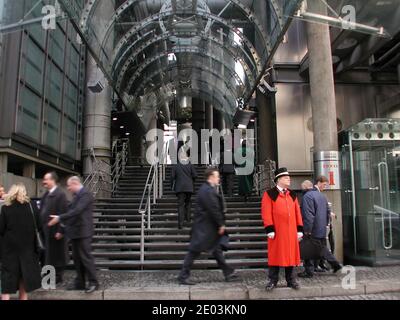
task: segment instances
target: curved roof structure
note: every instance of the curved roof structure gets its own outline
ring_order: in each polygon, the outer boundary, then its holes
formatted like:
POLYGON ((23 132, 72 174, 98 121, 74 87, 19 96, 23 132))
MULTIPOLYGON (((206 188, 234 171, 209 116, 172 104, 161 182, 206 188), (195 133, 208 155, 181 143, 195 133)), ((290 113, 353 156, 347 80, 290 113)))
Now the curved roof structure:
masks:
POLYGON ((186 94, 204 99, 211 102, 229 118, 233 117, 241 101, 246 101, 251 97, 271 57, 271 53, 275 50, 286 30, 290 19, 301 1, 295 0, 270 0, 264 1, 242 0, 88 0, 83 2, 75 0, 61 0, 63 7, 74 21, 80 21, 77 25, 83 38, 115 89, 123 99, 128 108, 138 111, 146 104, 146 98, 153 94, 157 101, 151 100, 155 107, 163 105, 170 99, 169 95, 161 94, 167 89, 179 95, 186 94))

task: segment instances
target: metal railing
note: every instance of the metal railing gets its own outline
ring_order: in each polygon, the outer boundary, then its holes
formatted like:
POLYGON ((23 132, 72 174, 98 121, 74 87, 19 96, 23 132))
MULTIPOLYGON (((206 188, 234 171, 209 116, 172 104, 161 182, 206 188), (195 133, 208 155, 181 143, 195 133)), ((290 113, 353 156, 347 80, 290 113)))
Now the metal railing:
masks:
POLYGON ((100 191, 107 192, 113 194, 118 184, 120 177, 124 174, 128 159, 129 151, 129 139, 120 139, 113 142, 112 150, 113 164, 108 163, 103 160, 97 158, 94 149, 90 149, 90 156, 92 160, 92 171, 86 178, 83 184, 87 188, 93 193, 95 198, 100 191))
POLYGON ((168 141, 163 144, 163 149, 161 153, 160 158, 154 160, 150 167, 145 186, 139 206, 138 211, 141 217, 141 227, 140 250, 140 259, 142 266, 144 262, 145 230, 146 220, 147 222, 147 229, 151 229, 151 205, 156 204, 157 200, 163 196, 163 186, 165 179, 165 161, 168 154, 169 145, 170 141, 168 141))
POLYGON ((274 173, 276 168, 276 164, 275 162, 270 160, 265 160, 264 164, 256 166, 253 178, 254 188, 259 196, 262 196, 265 191, 273 187, 274 185, 274 173))

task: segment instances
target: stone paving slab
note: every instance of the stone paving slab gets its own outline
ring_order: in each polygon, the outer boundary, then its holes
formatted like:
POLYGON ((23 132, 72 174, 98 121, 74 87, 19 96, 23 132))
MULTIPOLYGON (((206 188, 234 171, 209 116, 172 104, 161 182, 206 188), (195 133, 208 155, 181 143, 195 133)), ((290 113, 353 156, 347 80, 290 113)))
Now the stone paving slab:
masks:
POLYGON ((190 292, 188 287, 182 287, 178 288, 174 287, 137 287, 133 288, 116 288, 108 289, 104 290, 104 300, 190 300, 190 292))
MULTIPOLYGON (((199 284, 193 286, 183 286, 178 284, 177 279, 178 271, 99 271, 98 274, 101 285, 100 290, 90 295, 77 291, 66 291, 64 287, 72 282, 74 274, 71 270, 66 273, 66 280, 64 285, 56 290, 45 291, 41 290, 31 294, 31 299, 56 300, 97 300, 101 299, 110 300, 236 300, 259 299, 304 299, 359 296, 392 292, 400 292, 400 266, 374 268, 362 267, 355 267, 356 285, 354 289, 344 289, 341 284, 346 273, 331 274, 333 273, 318 274, 311 279, 298 279, 302 289, 296 291, 287 287, 283 279, 283 271, 277 288, 271 292, 265 292, 267 272, 259 269, 243 270, 237 270, 241 281, 230 283, 226 283, 221 272, 217 270, 194 270, 191 279, 199 284)), ((302 271, 300 267, 297 272, 302 271)))

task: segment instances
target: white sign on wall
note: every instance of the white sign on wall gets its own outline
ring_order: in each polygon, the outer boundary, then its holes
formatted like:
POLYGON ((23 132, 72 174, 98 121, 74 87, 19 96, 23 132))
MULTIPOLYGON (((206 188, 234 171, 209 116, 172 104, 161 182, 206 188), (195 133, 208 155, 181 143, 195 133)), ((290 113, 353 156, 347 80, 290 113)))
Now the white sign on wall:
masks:
POLYGON ((338 151, 324 151, 320 152, 314 153, 314 165, 316 178, 317 177, 322 175, 327 177, 329 181, 329 185, 328 189, 333 190, 340 190, 341 186, 340 179, 340 155, 338 151))

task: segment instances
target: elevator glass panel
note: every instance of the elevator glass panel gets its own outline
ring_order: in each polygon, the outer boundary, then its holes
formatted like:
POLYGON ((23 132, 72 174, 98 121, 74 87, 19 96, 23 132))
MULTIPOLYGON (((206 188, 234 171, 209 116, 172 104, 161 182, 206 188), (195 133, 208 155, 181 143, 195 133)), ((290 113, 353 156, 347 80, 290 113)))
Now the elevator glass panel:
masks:
POLYGON ((342 196, 345 256, 350 262, 355 263, 372 265, 400 263, 400 190, 399 186, 400 172, 400 120, 388 119, 368 119, 344 132, 346 142, 342 144, 342 173, 343 189, 342 196))

